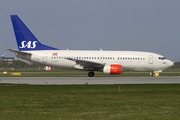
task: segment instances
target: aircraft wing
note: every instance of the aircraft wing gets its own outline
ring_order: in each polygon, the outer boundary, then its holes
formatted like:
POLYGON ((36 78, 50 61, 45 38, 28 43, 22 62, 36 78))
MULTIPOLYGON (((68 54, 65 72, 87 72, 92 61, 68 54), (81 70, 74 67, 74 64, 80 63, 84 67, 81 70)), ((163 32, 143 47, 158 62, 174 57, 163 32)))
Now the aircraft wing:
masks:
POLYGON ((30 53, 25 52, 12 49, 6 49, 12 52, 20 54, 23 54, 26 55, 24 54, 29 55, 33 55, 30 53))
POLYGON ((100 68, 104 67, 105 63, 92 62, 92 61, 83 60, 70 58, 64 58, 68 60, 75 61, 77 64, 78 65, 85 67, 91 67, 96 68, 100 68))

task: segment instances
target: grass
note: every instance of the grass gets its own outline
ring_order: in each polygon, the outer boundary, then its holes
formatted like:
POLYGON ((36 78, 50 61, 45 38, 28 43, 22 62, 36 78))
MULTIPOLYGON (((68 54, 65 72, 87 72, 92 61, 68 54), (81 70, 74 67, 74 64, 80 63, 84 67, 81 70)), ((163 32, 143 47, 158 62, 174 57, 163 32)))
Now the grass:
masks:
POLYGON ((119 85, 46 85, 48 86, 40 85, 24 85, 4 84, 0 84, 0 119, 3 120, 11 119, 12 120, 19 120, 23 119, 30 120, 35 119, 42 120, 40 119, 52 120, 56 119, 65 120, 82 120, 86 119, 91 120, 110 120, 114 119, 129 120, 169 120, 179 120, 180 116, 180 84, 160 84, 152 85, 154 84, 142 85, 121 85, 121 91, 118 91, 119 85))

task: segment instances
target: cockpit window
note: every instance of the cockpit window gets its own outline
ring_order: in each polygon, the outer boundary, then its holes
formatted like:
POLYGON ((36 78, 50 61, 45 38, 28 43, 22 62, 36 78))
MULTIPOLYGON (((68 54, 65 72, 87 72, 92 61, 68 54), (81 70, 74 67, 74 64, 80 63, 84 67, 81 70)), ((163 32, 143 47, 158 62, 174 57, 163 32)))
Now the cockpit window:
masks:
POLYGON ((167 58, 164 57, 159 57, 159 59, 163 60, 167 58))

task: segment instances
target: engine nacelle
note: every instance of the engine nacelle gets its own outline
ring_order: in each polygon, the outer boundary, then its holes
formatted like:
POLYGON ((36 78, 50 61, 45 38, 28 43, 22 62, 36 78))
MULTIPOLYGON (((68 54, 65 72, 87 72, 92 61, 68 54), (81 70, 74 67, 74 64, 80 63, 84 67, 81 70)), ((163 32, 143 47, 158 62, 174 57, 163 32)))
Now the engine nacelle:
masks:
POLYGON ((103 71, 104 74, 121 74, 123 70, 121 69, 123 68, 122 65, 116 64, 108 64, 104 66, 103 71))

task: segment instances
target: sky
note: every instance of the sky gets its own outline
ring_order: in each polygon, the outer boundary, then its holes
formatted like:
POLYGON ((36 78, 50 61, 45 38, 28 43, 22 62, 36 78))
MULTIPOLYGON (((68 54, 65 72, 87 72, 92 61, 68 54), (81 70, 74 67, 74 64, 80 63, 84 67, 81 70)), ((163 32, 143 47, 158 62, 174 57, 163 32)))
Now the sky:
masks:
POLYGON ((79 50, 98 50, 101 48, 102 50, 135 51, 142 51, 158 53, 173 61, 180 61, 180 6, 180 0, 107 0, 0 0, 0 55, 6 53, 5 57, 15 57, 15 54, 5 49, 18 49, 16 42, 15 37, 10 18, 10 15, 18 15, 38 39, 40 41, 44 44, 60 49, 79 50))

